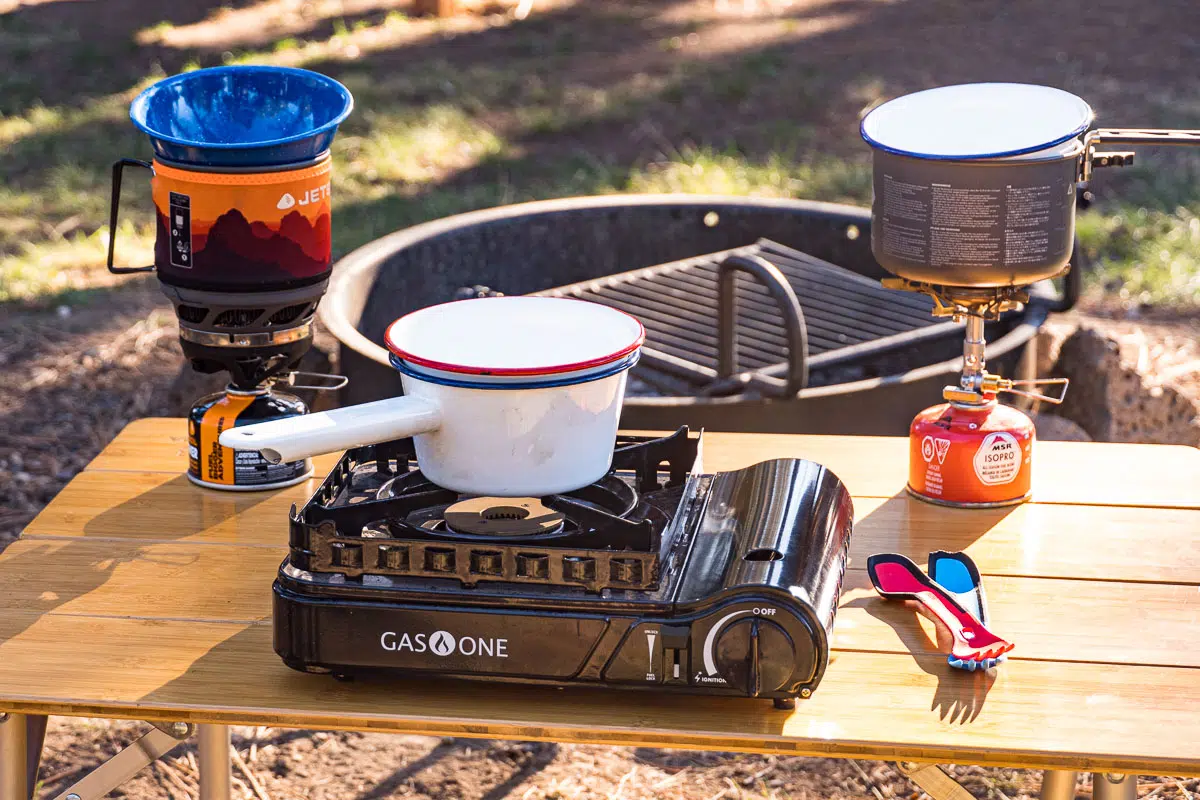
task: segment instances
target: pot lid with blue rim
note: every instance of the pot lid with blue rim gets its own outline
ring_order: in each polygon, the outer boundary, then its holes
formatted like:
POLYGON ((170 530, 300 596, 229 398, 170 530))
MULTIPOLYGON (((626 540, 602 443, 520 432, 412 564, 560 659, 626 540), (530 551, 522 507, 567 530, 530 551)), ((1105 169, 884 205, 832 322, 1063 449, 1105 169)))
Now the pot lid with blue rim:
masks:
POLYGON ((419 309, 393 322, 384 334, 387 347, 395 356, 413 366, 462 375, 545 376, 573 373, 617 361, 639 349, 645 338, 645 329, 636 318, 620 310, 587 301, 570 298, 515 296, 462 300, 419 309))
POLYGON ((978 83, 941 87, 902 96, 886 102, 869 112, 861 123, 861 135, 872 147, 891 153, 929 160, 965 160, 999 158, 1020 155, 1050 148, 1079 136, 1089 128, 1094 118, 1094 111, 1082 98, 1057 88, 1019 83, 978 83))

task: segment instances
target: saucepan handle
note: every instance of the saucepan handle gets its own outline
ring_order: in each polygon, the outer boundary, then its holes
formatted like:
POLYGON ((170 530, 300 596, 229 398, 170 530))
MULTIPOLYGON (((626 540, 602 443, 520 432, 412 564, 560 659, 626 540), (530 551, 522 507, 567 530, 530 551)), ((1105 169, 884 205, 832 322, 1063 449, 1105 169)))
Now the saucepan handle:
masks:
POLYGON ((110 214, 107 266, 109 271, 114 274, 122 274, 152 272, 156 269, 154 265, 143 267, 114 267, 115 242, 117 227, 123 171, 124 166, 132 166, 144 168, 153 173, 152 163, 137 159, 123 158, 113 163, 112 182, 112 194, 110 214))
POLYGON ((1115 128, 1111 129, 1098 129, 1088 134, 1088 140, 1095 144, 1164 145, 1200 145, 1200 130, 1166 129, 1134 129, 1115 128))
POLYGON ((411 396, 404 396, 307 415, 285 418, 227 429, 219 437, 220 444, 235 450, 257 450, 271 463, 292 462, 318 455, 434 431, 442 424, 442 413, 439 405, 427 399, 411 396))

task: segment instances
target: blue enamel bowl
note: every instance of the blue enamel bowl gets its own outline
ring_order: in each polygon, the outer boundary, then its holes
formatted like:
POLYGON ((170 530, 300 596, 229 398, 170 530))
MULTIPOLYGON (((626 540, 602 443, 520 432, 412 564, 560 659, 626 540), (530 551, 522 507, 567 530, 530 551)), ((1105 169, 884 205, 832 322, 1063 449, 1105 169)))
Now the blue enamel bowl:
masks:
POLYGON ((245 167, 286 165, 312 160, 329 149, 339 124, 346 119, 353 107, 353 96, 340 82, 310 70, 268 66, 229 66, 198 70, 166 78, 143 91, 131 104, 130 117, 136 127, 148 135, 158 158, 199 167, 245 167))

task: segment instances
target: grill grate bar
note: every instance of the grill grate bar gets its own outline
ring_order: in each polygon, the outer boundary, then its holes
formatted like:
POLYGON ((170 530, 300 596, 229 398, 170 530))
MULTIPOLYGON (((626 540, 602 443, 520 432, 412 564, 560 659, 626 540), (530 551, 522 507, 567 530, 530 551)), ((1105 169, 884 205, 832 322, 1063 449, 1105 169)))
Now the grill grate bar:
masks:
MULTIPOLYGON (((810 298, 801 297, 802 305, 807 298, 813 310, 820 317, 823 309, 812 301, 811 295, 825 293, 847 302, 837 304, 837 311, 853 312, 856 317, 877 324, 890 320, 907 329, 916 324, 930 324, 929 314, 933 304, 926 298, 918 297, 916 305, 912 305, 912 299, 906 297, 910 305, 897 307, 893 295, 909 294, 869 284, 872 291, 864 292, 861 285, 851 285, 835 280, 836 276, 806 273, 801 266, 777 264, 799 295, 807 288, 810 298), (870 313, 861 313, 862 308, 871 308, 870 313)), ((685 281, 707 292, 710 285, 715 296, 717 276, 715 263, 655 276, 655 282, 685 281)), ((764 299, 770 297, 765 288, 755 282, 744 281, 738 284, 764 299)))
MULTIPOLYGON (((634 295, 626 286, 611 292, 608 296, 596 298, 598 302, 618 307, 643 319, 643 324, 656 323, 648 331, 649 339, 661 332, 671 332, 711 346, 715 352, 717 341, 716 320, 714 316, 705 317, 702 310, 697 310, 695 305, 679 306, 669 309, 663 309, 660 303, 656 308, 652 299, 634 295)), ((747 320, 745 343, 749 345, 751 350, 760 349, 769 361, 773 353, 777 353, 784 343, 783 337, 777 334, 778 320, 747 320)))
MULTIPOLYGON (((920 330, 920 339, 959 335, 956 325, 936 321, 931 314, 932 302, 923 296, 885 288, 872 279, 767 240, 752 245, 542 291, 537 294, 577 297, 617 308, 637 316, 647 328, 647 347, 698 367, 688 379, 704 381, 700 374, 715 372, 720 344, 717 315, 720 263, 731 255, 758 255, 775 265, 793 288, 803 311, 812 370, 863 363, 916 341, 911 334, 920 330)), ((738 355, 740 368, 778 377, 786 373, 787 345, 781 314, 769 289, 743 274, 736 282, 738 355)), ((677 385, 682 375, 671 374, 666 363, 655 366, 646 359, 637 371, 651 384, 677 385)))
MULTIPOLYGON (((693 354, 704 356, 712 365, 716 362, 718 342, 714 319, 709 321, 710 329, 698 330, 677 324, 675 320, 667 320, 652 324, 660 319, 659 315, 652 316, 640 310, 637 304, 626 302, 615 294, 595 299, 596 302, 614 307, 640 317, 647 326, 647 342, 652 346, 683 358, 691 358, 693 354)), ((744 337, 739 339, 740 352, 748 361, 758 361, 763 366, 776 362, 786 343, 781 336, 760 335, 740 329, 739 335, 746 333, 744 337)), ((810 338, 810 349, 822 350, 843 345, 829 340, 818 340, 825 347, 817 346, 810 338)))
POLYGON ((931 301, 924 295, 885 288, 879 281, 844 268, 821 260, 766 239, 761 239, 755 245, 763 256, 774 263, 793 265, 805 270, 809 275, 826 275, 841 285, 854 286, 866 294, 877 296, 887 296, 895 301, 895 305, 899 307, 907 306, 917 310, 928 308, 931 301))
MULTIPOLYGON (((856 311, 850 321, 839 320, 834 312, 810 301, 815 293, 808 293, 809 303, 805 303, 806 296, 800 297, 810 338, 810 350, 820 352, 899 333, 932 324, 928 310, 902 324, 885 319, 877 321, 857 319, 863 315, 856 311)), ((768 353, 780 354, 785 344, 774 303, 758 285, 741 279, 738 284, 739 314, 739 338, 743 344, 758 343, 768 348, 768 353), (760 291, 750 292, 750 286, 760 291)), ((677 324, 684 328, 683 319, 696 320, 695 334, 716 347, 716 323, 714 310, 716 302, 716 279, 706 282, 696 281, 693 276, 670 275, 659 277, 663 283, 678 281, 687 282, 689 305, 670 310, 679 312, 674 320, 668 311, 666 324, 677 324), (707 317, 696 299, 704 301, 710 308, 707 317)), ((609 296, 626 296, 634 290, 628 285, 611 288, 609 296)), ((653 298, 649 298, 643 307, 654 306, 653 298)), ((639 293, 649 293, 648 289, 638 289, 639 293)), ((594 299, 603 301, 603 295, 594 299)))
MULTIPOLYGON (((639 317, 647 327, 647 343, 674 355, 686 358, 690 356, 692 350, 707 357, 715 364, 718 342, 714 318, 707 320, 708 329, 698 329, 690 325, 680 325, 678 320, 664 319, 660 311, 651 311, 636 303, 627 302, 624 295, 614 292, 608 296, 593 298, 597 302, 617 308, 639 317)), ((739 328, 739 347, 741 354, 749 360, 758 360, 764 365, 775 363, 785 344, 784 337, 773 332, 765 335, 755 327, 739 328)), ((809 326, 809 349, 814 353, 843 348, 847 343, 847 337, 835 338, 837 334, 815 335, 813 326, 809 326)), ((759 324, 771 324, 771 320, 759 324)))
MULTIPOLYGON (((808 318, 810 306, 814 317, 830 320, 842 319, 847 316, 865 323, 877 330, 891 332, 910 329, 914 324, 923 325, 932 324, 930 317, 931 303, 926 303, 918 313, 899 313, 884 303, 843 286, 811 280, 794 268, 780 268, 796 292, 808 318), (838 301, 832 310, 816 303, 818 297, 838 301)), ((715 267, 709 269, 698 269, 687 274, 665 277, 664 280, 677 279, 687 281, 706 294, 716 296, 717 276, 715 267)), ((739 281, 739 290, 744 288, 764 302, 769 302, 769 295, 765 288, 755 282, 739 281)))
MULTIPOLYGON (((815 299, 822 296, 840 299, 837 294, 805 290, 807 286, 794 280, 790 280, 801 303, 809 329, 822 330, 834 336, 836 341, 844 344, 838 335, 853 335, 857 341, 894 334, 914 327, 911 320, 902 324, 887 318, 873 319, 856 309, 839 316, 840 306, 834 311, 818 303, 815 299), (850 316, 854 324, 846 324, 845 316, 850 316)), ((737 295, 743 310, 739 314, 740 321, 757 320, 765 324, 765 330, 778 331, 778 314, 768 293, 755 283, 739 279, 737 295)), ((701 297, 715 305, 717 293, 717 280, 714 274, 709 281, 703 275, 693 274, 685 276, 674 276, 662 279, 685 281, 691 286, 693 298, 701 297)), ((929 320, 922 318, 921 324, 928 324, 929 320)), ((781 346, 783 341, 782 334, 778 334, 781 346)))

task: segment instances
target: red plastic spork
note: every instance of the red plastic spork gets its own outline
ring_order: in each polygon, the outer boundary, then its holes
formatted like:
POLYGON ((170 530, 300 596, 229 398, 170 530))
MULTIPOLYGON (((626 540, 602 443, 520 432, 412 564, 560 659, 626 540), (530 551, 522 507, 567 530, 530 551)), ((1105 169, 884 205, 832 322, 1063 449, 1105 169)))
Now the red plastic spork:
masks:
POLYGON ((981 661, 997 658, 1013 649, 1014 644, 990 632, 983 624, 936 584, 909 559, 899 554, 880 554, 869 557, 867 567, 870 578, 877 592, 887 599, 913 600, 920 603, 948 628, 953 638, 953 647, 950 657, 968 661, 981 661))

